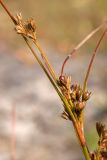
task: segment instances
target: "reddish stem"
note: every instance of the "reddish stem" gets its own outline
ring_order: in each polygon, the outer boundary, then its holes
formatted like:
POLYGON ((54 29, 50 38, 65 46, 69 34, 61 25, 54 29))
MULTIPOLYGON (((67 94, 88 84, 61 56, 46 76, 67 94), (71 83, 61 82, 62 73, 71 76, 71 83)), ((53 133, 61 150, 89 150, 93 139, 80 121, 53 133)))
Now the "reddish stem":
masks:
POLYGON ((12 14, 11 14, 7 8, 2 1, 3 0, 0 0, 0 3, 7 13, 14 23, 16 24, 16 21, 12 14))
POLYGON ((76 49, 74 48, 71 53, 67 56, 62 65, 61 72, 61 76, 63 76, 65 66, 70 57, 76 52, 76 49))
POLYGON ((83 91, 85 92, 86 87, 89 75, 92 67, 93 63, 94 60, 100 45, 102 40, 103 40, 104 37, 107 32, 107 29, 106 29, 101 36, 97 44, 92 56, 88 67, 88 70, 87 70, 84 82, 83 91))

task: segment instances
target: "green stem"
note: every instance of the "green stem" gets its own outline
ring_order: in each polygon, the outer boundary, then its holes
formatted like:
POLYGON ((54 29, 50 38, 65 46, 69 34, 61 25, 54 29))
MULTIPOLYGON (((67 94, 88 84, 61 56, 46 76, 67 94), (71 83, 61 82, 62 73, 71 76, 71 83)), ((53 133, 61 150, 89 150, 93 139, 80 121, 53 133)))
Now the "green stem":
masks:
POLYGON ((88 150, 86 146, 83 146, 82 149, 84 155, 86 160, 91 160, 88 150))
POLYGON ((49 62, 47 57, 42 48, 37 40, 35 40, 33 41, 36 46, 40 52, 41 54, 41 56, 44 61, 46 66, 54 80, 56 80, 56 78, 57 78, 55 73, 50 63, 49 62))

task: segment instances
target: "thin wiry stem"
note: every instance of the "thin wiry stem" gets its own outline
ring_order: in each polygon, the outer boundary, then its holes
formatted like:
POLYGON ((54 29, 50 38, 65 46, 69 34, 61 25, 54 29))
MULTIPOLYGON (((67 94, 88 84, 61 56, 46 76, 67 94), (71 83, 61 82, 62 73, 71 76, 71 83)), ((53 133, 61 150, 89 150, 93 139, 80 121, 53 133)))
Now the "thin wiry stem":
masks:
POLYGON ((61 93, 53 79, 51 77, 47 70, 44 66, 40 59, 38 57, 36 53, 33 49, 28 40, 26 37, 23 37, 26 43, 30 49, 36 59, 41 67, 44 71, 50 81, 56 90, 59 95, 61 96, 61 93))
POLYGON ((23 37, 26 43, 30 49, 36 59, 41 67, 44 71, 51 83, 55 89, 59 96, 64 105, 64 106, 67 110, 70 115, 71 119, 75 122, 75 118, 70 108, 70 106, 66 99, 62 94, 59 89, 59 88, 51 77, 46 69, 38 57, 36 53, 33 49, 28 40, 26 39, 28 38, 23 37))
POLYGON ((87 36, 77 45, 65 59, 62 65, 61 70, 61 77, 63 75, 65 66, 70 57, 72 57, 73 54, 77 52, 76 51, 86 43, 89 39, 103 27, 107 22, 107 21, 103 21, 105 22, 103 23, 95 29, 87 36))
POLYGON ((64 106, 67 110, 70 115, 71 119, 75 122, 76 122, 75 119, 75 118, 70 108, 70 106, 68 102, 64 96, 62 94, 59 89, 59 88, 54 81, 50 76, 48 72, 38 57, 36 53, 33 49, 28 40, 26 39, 28 38, 23 37, 26 43, 30 49, 36 59, 41 67, 44 71, 51 83, 55 89, 58 94, 64 105, 64 106))
POLYGON ((14 23, 16 24, 16 21, 13 15, 12 15, 4 4, 2 0, 0 0, 0 3, 9 16, 14 23))
POLYGON ((107 32, 107 29, 106 29, 101 36, 97 44, 92 56, 87 70, 85 78, 83 85, 83 92, 85 92, 86 88, 89 75, 94 61, 96 55, 100 46, 101 42, 102 41, 104 37, 107 32))
POLYGON ((40 45, 38 41, 36 40, 34 41, 33 41, 36 46, 40 52, 42 58, 45 63, 46 66, 54 80, 58 79, 57 78, 55 73, 50 63, 49 62, 47 57, 40 45))

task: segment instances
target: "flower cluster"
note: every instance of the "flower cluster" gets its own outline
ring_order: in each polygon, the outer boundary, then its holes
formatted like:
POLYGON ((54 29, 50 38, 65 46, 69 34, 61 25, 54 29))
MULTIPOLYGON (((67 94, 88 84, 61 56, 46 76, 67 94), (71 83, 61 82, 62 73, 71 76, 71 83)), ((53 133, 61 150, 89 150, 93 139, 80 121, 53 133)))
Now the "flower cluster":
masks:
POLYGON ((15 22, 16 24, 15 29, 17 33, 23 35, 24 37, 28 37, 34 40, 36 40, 36 24, 34 19, 32 18, 26 21, 23 21, 21 13, 19 15, 18 13, 16 17, 13 18, 15 18, 15 22))
POLYGON ((91 156, 92 156, 92 160, 98 160, 96 159, 103 160, 107 160, 107 130, 105 129, 105 125, 102 124, 98 122, 97 121, 96 126, 97 132, 99 137, 98 144, 98 150, 94 151, 91 156))
MULTIPOLYGON (((58 85, 60 88, 64 96, 65 96, 69 103, 71 107, 72 111, 74 111, 78 116, 82 110, 83 110, 85 106, 87 101, 89 100, 91 92, 87 91, 83 91, 82 87, 79 85, 75 84, 71 84, 71 77, 65 76, 60 76, 58 81, 58 85)), ((65 117, 65 112, 63 114, 65 117)))

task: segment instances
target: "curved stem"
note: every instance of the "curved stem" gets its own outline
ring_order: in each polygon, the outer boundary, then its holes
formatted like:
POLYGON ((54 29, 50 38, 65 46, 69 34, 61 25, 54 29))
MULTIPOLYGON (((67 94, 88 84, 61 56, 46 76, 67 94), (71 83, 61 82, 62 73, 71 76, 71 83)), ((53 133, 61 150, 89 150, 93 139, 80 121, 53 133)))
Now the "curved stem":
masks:
POLYGON ((107 21, 104 21, 102 24, 95 29, 82 40, 71 52, 65 59, 62 65, 61 70, 61 77, 63 75, 65 66, 70 57, 72 57, 73 54, 81 47, 95 34, 97 32, 107 23, 107 21))
POLYGON ((66 57, 62 65, 61 70, 61 76, 63 76, 65 66, 70 57, 76 52, 76 51, 75 47, 70 54, 66 57))
POLYGON ((102 40, 103 40, 104 37, 107 31, 107 29, 106 29, 101 36, 97 44, 92 56, 87 70, 85 78, 83 85, 83 92, 85 92, 86 88, 89 75, 94 61, 96 55, 102 40))

